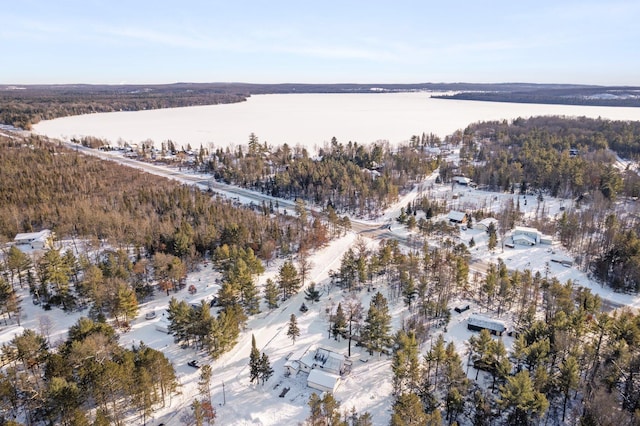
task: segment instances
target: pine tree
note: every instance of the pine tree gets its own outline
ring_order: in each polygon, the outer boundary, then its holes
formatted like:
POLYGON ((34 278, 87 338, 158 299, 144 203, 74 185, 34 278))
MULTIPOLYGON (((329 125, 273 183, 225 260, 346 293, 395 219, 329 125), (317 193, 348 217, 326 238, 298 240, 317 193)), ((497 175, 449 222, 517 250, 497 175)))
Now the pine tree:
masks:
POLYGON ((211 403, 211 388, 212 370, 210 364, 204 364, 200 370, 200 375, 198 383, 198 390, 199 394, 204 396, 209 403, 211 403))
POLYGON ((305 291, 305 300, 312 302, 318 302, 320 299, 320 292, 316 288, 315 282, 311 282, 308 287, 305 291))
POLYGON ((487 232, 488 232, 489 236, 487 245, 489 250, 492 251, 496 248, 497 244, 497 233, 496 228, 493 222, 490 222, 487 232))
POLYGON ((500 387, 500 398, 497 402, 501 407, 509 412, 508 418, 511 424, 528 425, 533 418, 540 416, 547 410, 549 404, 544 394, 536 390, 531 379, 528 371, 522 371, 514 376, 508 378, 506 385, 500 387))
POLYGON ((295 267, 291 261, 286 261, 281 267, 279 271, 278 280, 278 284, 282 291, 283 297, 283 301, 287 299, 298 291, 300 287, 300 278, 298 277, 298 273, 295 267))
POLYGON ((415 337, 415 333, 411 332, 408 333, 401 329, 397 334, 395 339, 396 343, 392 361, 393 381, 393 391, 394 395, 400 395, 407 392, 414 392, 418 389, 420 378, 420 364, 418 358, 418 345, 415 337))
POLYGON ((392 426, 424 426, 427 422, 427 416, 424 411, 422 403, 419 397, 414 393, 405 393, 398 396, 393 406, 393 411, 390 424, 392 426))
POLYGON ((388 307, 387 301, 381 293, 377 292, 371 300, 363 332, 363 342, 371 355, 375 351, 381 352, 390 346, 391 338, 390 334, 391 328, 391 318, 388 307))
POLYGON ((566 408, 570 391, 578 388, 580 381, 580 376, 579 367, 576 358, 572 356, 568 356, 564 361, 560 367, 559 387, 564 396, 563 401, 563 415, 562 420, 564 423, 566 412, 566 408))
POLYGON ((260 376, 260 353, 258 349, 257 349, 255 337, 256 336, 252 335, 252 348, 251 348, 249 364, 250 370, 249 374, 250 376, 250 382, 252 383, 255 381, 259 380, 260 376))
POLYGON ((295 315, 296 314, 291 314, 287 332, 287 336, 291 339, 293 344, 295 344, 295 340, 300 336, 300 330, 297 323, 297 319, 295 315))
POLYGON ((264 298, 267 304, 268 309, 272 310, 278 307, 279 293, 278 289, 274 281, 270 277, 266 282, 264 290, 264 298))
POLYGON ((259 373, 260 379, 262 384, 269 380, 269 378, 273 375, 274 371, 271 366, 268 356, 263 352, 260 360, 259 373))
POLYGON ((333 324, 331 330, 335 340, 338 340, 339 337, 345 338, 347 330, 347 320, 341 304, 339 303, 335 314, 333 320, 333 324))

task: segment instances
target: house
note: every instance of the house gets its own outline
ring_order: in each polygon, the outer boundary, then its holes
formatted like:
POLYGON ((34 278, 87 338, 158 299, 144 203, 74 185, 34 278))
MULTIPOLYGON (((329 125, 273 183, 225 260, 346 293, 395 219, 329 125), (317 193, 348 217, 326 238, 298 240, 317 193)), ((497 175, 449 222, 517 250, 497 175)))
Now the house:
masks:
POLYGON ((467 220, 466 213, 457 211, 450 211, 447 217, 448 217, 449 222, 455 223, 462 224, 466 223, 467 220))
POLYGON ((474 331, 480 331, 484 329, 488 330, 492 334, 500 336, 506 331, 506 327, 505 323, 499 320, 475 314, 472 314, 467 321, 467 329, 474 331))
POLYGON ((474 228, 475 229, 479 229, 488 232, 490 224, 493 223, 494 226, 497 231, 498 227, 498 220, 494 218, 490 217, 483 219, 482 220, 475 223, 474 228))
POLYGON ((17 247, 23 251, 28 250, 43 250, 52 248, 54 233, 47 229, 42 230, 42 231, 30 233, 20 233, 15 236, 14 243, 17 247))
POLYGON ((512 234, 512 238, 514 243, 518 244, 529 245, 535 245, 540 243, 540 239, 543 235, 535 228, 516 226, 512 234))
POLYGON ((522 234, 512 235, 512 246, 516 244, 521 245, 532 246, 536 244, 536 240, 526 235, 522 234))
POLYGON ((294 353, 289 356, 284 366, 286 375, 296 374, 300 371, 308 373, 311 371, 314 365, 314 360, 315 354, 313 350, 311 350, 312 346, 309 346, 305 348, 294 353))
POLYGON ((313 369, 310 373, 307 381, 307 385, 311 388, 319 390, 323 392, 331 392, 333 393, 338 386, 340 381, 340 376, 317 369, 313 369))
POLYGON ((309 374, 307 381, 307 385, 312 388, 320 390, 333 392, 338 385, 341 376, 348 374, 351 370, 352 362, 346 356, 324 348, 318 348, 314 350, 311 345, 297 352, 289 354, 284 366, 286 376, 294 375, 301 371, 309 374))
POLYGON ((461 176, 454 176, 453 179, 454 182, 459 185, 464 186, 469 186, 471 183, 471 179, 467 177, 461 176))

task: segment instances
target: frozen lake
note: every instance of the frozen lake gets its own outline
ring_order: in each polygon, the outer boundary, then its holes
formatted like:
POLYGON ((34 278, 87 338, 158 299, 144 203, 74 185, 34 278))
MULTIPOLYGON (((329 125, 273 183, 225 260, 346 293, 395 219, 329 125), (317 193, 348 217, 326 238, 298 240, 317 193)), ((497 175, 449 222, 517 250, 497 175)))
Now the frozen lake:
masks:
POLYGON ((255 95, 241 103, 129 112, 100 113, 62 118, 41 122, 34 126, 34 132, 52 137, 66 139, 73 137, 94 136, 108 140, 113 144, 125 142, 134 143, 151 140, 159 147, 160 143, 170 139, 178 146, 207 147, 222 147, 246 144, 252 131, 260 140, 274 146, 287 143, 291 146, 300 145, 312 148, 322 146, 334 136, 342 143, 350 141, 366 144, 384 139, 393 144, 407 140, 414 134, 433 133, 442 138, 477 121, 510 119, 543 115, 583 116, 595 118, 599 117, 617 120, 640 120, 640 108, 603 107, 504 103, 434 99, 429 92, 406 92, 401 93, 333 94, 295 94, 255 95))

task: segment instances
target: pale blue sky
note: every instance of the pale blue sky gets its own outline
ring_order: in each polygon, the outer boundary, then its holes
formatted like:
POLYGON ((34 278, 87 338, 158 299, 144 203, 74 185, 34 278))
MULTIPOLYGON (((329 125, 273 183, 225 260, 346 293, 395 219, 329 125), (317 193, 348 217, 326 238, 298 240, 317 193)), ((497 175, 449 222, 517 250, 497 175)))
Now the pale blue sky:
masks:
POLYGON ((640 85, 640 1, 546 1, 489 0, 389 1, 324 1, 162 0, 0 0, 0 84, 65 83, 170 83, 174 82, 337 83, 504 82, 575 83, 614 85, 640 85))

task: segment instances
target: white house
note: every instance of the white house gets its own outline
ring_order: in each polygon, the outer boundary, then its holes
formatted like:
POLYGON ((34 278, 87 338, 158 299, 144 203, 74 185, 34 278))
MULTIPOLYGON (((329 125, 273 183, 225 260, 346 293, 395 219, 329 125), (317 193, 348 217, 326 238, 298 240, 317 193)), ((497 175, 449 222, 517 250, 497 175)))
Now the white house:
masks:
POLYGON ((349 373, 352 365, 351 361, 346 356, 324 348, 313 349, 309 346, 288 356, 284 366, 285 370, 285 376, 294 375, 301 371, 308 373, 307 384, 309 387, 323 391, 328 391, 333 392, 338 385, 341 376, 349 373))
POLYGON ((24 251, 29 249, 34 250, 42 250, 51 248, 53 244, 53 232, 47 229, 41 230, 43 231, 28 233, 20 233, 15 236, 14 243, 18 248, 24 251))
POLYGON ((533 245, 540 243, 540 239, 543 235, 537 229, 528 227, 516 226, 513 231, 512 236, 513 242, 518 244, 533 245))

